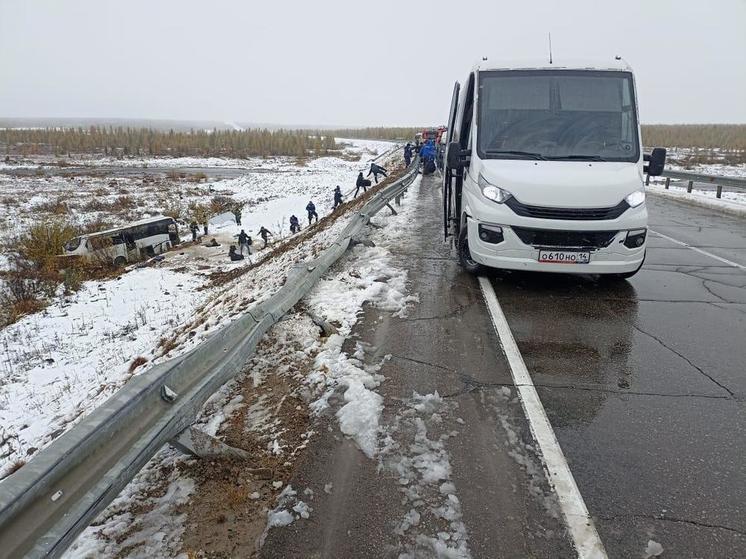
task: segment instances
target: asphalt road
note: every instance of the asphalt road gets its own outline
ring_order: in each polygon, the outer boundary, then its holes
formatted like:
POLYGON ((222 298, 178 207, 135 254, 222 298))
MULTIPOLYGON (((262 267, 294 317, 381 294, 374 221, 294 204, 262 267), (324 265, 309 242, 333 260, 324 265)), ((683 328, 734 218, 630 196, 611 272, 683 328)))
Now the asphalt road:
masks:
MULTIPOLYGON (((488 275, 588 510, 610 557, 644 557, 648 539, 661 543, 665 557, 690 558, 746 557, 746 372, 746 268, 746 229, 746 221, 650 197, 651 229, 672 239, 651 235, 645 268, 630 281, 613 283, 591 277, 517 273, 488 275), (700 253, 679 243, 690 244, 712 255, 700 253)), ((390 449, 371 461, 340 434, 332 417, 307 455, 292 486, 312 488, 314 494, 312 518, 269 533, 260 555, 267 557, 396 557, 403 552, 415 557, 435 556, 425 539, 440 532, 458 540, 458 525, 432 514, 444 501, 436 486, 416 485, 420 500, 412 499, 391 467, 397 449, 414 449, 410 404, 413 393, 445 395, 438 422, 422 417, 430 439, 441 436, 460 507, 458 511, 472 557, 575 557, 555 494, 546 482, 540 457, 476 278, 461 272, 440 234, 440 192, 435 179, 425 179, 419 195, 425 211, 430 214, 396 258, 409 269, 412 290, 421 297, 406 319, 368 309, 346 346, 350 355, 360 343, 371 366, 390 353, 379 372, 387 378, 379 389, 386 403, 382 425, 390 449), (422 515, 418 526, 396 531, 412 507, 422 515)))
POLYGON ((746 557, 746 342, 746 269, 735 265, 746 266, 746 221, 652 197, 648 203, 651 229, 737 264, 731 265, 653 234, 643 270, 627 283, 611 285, 588 278, 567 276, 517 275, 492 279, 496 291, 578 485, 610 557, 637 557, 648 537, 662 544, 668 557, 746 557))

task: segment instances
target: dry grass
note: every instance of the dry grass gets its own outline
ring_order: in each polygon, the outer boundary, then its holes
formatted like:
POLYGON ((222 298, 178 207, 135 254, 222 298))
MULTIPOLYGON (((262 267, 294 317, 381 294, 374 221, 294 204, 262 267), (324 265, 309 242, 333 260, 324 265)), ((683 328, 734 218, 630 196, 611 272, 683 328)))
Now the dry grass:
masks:
POLYGON ((690 148, 717 148, 727 150, 746 150, 746 124, 679 124, 675 125, 642 125, 642 136, 645 146, 656 146, 690 148))
POLYGON ((212 198, 210 202, 209 211, 211 215, 217 215, 226 212, 231 211, 236 205, 236 203, 230 196, 218 195, 212 198))
POLYGON ((178 346, 176 336, 169 338, 161 338, 158 345, 161 351, 161 357, 166 355, 178 346))
POLYGON ((14 244, 20 257, 30 262, 40 269, 56 268, 54 264, 62 250, 65 242, 79 234, 79 229, 75 226, 64 221, 51 221, 53 222, 40 223, 32 225, 25 234, 19 237, 14 244))
POLYGON ((26 461, 22 459, 18 459, 12 463, 6 471, 4 476, 0 479, 4 479, 21 469, 26 463, 26 461))
POLYGON ((11 324, 17 321, 23 317, 37 312, 46 307, 46 303, 40 299, 32 298, 30 299, 24 299, 12 302, 7 305, 7 312, 6 323, 11 324))
POLYGON ((68 203, 61 198, 58 199, 52 200, 35 205, 32 209, 33 213, 38 213, 42 212, 60 216, 70 214, 70 207, 68 203))
POLYGON ((204 181, 206 182, 208 178, 208 176, 203 172, 198 172, 189 176, 188 179, 191 183, 192 182, 200 183, 204 181))
POLYGON ((138 356, 130 363, 129 368, 128 370, 130 374, 134 374, 135 370, 141 366, 148 362, 148 359, 142 356, 138 356))

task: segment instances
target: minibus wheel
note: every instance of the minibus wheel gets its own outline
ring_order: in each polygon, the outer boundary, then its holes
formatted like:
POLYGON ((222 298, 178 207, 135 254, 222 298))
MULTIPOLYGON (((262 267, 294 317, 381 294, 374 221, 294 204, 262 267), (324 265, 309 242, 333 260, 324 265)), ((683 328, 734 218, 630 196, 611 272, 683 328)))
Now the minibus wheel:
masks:
POLYGON ((468 245, 468 237, 467 226, 462 226, 458 238, 457 248, 459 261, 462 267, 468 272, 472 274, 477 274, 481 271, 482 267, 480 264, 473 260, 468 245))
POLYGON ((118 268, 124 268, 127 262, 126 258, 122 256, 119 256, 114 259, 114 266, 118 268))

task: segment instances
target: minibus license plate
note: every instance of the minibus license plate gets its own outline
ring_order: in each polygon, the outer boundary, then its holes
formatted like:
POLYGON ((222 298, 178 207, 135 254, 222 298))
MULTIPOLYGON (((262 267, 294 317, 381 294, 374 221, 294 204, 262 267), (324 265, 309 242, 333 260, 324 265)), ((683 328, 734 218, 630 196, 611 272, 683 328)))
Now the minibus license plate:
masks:
POLYGON ((590 262, 590 252, 562 251, 555 251, 539 250, 538 262, 551 263, 578 264, 585 264, 590 262))

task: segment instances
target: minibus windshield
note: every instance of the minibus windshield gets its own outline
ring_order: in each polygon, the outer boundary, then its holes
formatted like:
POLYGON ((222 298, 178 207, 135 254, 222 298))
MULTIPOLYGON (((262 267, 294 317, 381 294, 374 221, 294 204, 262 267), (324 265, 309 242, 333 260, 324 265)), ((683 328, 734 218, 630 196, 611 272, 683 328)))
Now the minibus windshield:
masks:
POLYGON ((479 73, 478 122, 478 151, 480 158, 557 160, 580 161, 639 161, 638 129, 632 76, 629 72, 554 70, 484 71, 479 73))

